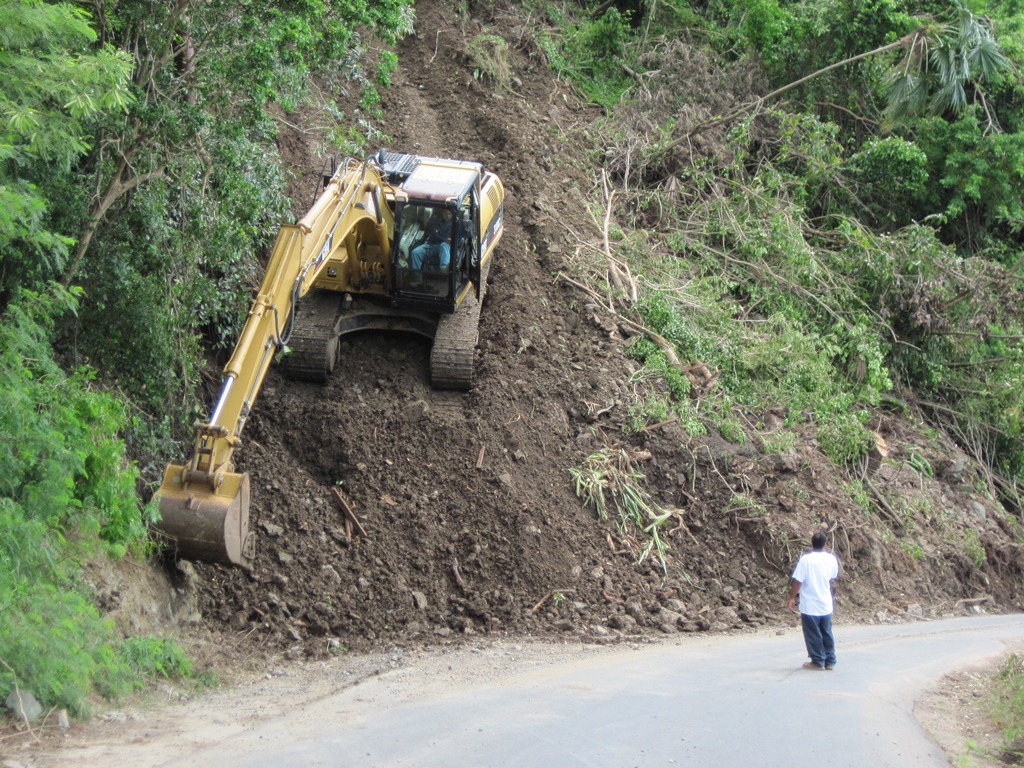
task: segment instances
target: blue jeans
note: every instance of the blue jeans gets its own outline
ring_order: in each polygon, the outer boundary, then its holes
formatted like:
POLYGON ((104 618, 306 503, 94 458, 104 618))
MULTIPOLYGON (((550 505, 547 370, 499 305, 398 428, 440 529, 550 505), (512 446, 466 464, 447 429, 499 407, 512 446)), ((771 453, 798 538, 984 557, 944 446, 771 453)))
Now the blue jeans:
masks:
POLYGON ((410 254, 410 264, 413 270, 419 271, 423 269, 424 262, 432 260, 437 256, 437 264, 439 269, 443 270, 447 268, 450 260, 450 245, 447 241, 439 244, 424 243, 414 248, 410 254))
POLYGON ((816 616, 801 614, 802 628, 808 655, 812 661, 820 666, 834 666, 836 662, 835 645, 832 629, 832 615, 816 616))

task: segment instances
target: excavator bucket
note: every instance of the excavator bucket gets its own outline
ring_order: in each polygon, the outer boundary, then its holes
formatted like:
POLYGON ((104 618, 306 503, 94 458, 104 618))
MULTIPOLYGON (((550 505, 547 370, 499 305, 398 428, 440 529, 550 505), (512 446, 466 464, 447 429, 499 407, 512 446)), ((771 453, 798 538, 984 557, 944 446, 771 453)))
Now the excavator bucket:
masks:
POLYGON ((219 476, 215 491, 207 483, 187 482, 187 468, 172 464, 167 467, 159 492, 161 521, 156 526, 182 558, 240 566, 247 570, 251 569, 255 552, 255 535, 249 532, 250 481, 248 473, 225 473, 219 476))

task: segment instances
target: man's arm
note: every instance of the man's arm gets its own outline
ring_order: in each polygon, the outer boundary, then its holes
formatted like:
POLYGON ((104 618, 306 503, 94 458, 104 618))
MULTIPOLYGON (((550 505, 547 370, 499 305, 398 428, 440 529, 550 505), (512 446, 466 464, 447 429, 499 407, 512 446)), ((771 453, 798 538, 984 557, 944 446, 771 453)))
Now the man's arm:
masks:
POLYGON ((787 603, 787 607, 791 610, 796 610, 796 599, 801 587, 801 582, 795 579, 791 579, 789 597, 787 603))

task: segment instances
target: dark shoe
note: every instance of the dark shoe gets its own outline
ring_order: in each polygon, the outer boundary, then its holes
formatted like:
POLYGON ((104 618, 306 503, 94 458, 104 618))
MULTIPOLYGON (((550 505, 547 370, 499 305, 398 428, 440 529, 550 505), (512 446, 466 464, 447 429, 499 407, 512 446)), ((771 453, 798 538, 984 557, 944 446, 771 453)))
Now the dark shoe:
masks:
POLYGON ((809 660, 808 662, 803 663, 802 668, 804 669, 820 671, 824 671, 825 667, 809 660))

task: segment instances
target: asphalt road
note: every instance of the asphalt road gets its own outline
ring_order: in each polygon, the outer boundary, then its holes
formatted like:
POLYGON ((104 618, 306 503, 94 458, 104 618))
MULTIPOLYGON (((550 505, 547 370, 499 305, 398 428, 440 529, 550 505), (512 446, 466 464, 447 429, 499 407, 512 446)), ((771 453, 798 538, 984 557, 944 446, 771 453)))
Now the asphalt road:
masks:
POLYGON ((294 712, 167 765, 269 768, 294 766, 425 767, 487 766, 630 767, 689 765, 696 766, 817 767, 948 766, 942 751, 923 732, 912 715, 914 700, 944 674, 996 655, 1024 637, 1024 616, 1000 616, 864 627, 836 626, 838 661, 835 671, 806 671, 799 632, 707 638, 607 654, 492 679, 416 689, 386 673, 317 702, 315 711, 294 712))

